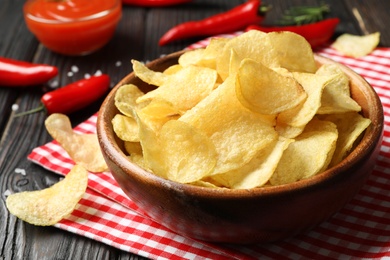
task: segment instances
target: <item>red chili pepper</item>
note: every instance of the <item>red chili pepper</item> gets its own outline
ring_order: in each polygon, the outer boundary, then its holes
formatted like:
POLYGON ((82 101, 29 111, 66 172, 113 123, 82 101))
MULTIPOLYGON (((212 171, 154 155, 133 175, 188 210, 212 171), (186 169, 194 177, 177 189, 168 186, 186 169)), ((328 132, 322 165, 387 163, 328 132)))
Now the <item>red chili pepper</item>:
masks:
POLYGON ((159 7, 175 5, 191 2, 193 0, 122 0, 122 3, 125 4, 138 6, 147 7, 159 7))
POLYGON ((335 29, 338 24, 340 20, 337 18, 330 18, 321 21, 309 24, 298 25, 275 27, 271 27, 255 25, 251 25, 246 28, 246 31, 251 30, 257 30, 262 31, 267 33, 269 32, 273 32, 288 31, 296 33, 304 37, 310 44, 313 48, 318 46, 326 42, 331 38, 334 33, 335 29))
POLYGON ((46 110, 48 114, 58 113, 69 114, 85 107, 97 100, 105 94, 109 88, 110 82, 110 78, 107 74, 103 74, 98 76, 93 76, 87 79, 83 79, 70 84, 63 87, 46 93, 41 97, 41 101, 42 105, 35 109, 17 114, 16 116, 21 116, 41 111, 46 110))
POLYGON ((261 0, 251 0, 226 12, 211 16, 202 20, 196 21, 191 21, 180 24, 172 28, 161 37, 159 43, 160 46, 164 45, 176 40, 199 36, 209 36, 231 32, 242 29, 249 25, 260 23, 264 18, 264 13, 260 11, 261 0))
POLYGON ((42 64, 37 64, 0 57, 0 86, 28 86, 39 85, 45 83, 54 77, 58 74, 58 69, 53 66, 42 64))

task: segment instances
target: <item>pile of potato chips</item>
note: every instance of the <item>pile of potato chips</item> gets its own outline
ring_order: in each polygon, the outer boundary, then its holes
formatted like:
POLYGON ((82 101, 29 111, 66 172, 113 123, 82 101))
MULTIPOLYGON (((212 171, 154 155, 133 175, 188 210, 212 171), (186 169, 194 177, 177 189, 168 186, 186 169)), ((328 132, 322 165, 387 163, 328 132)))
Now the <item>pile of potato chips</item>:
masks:
POLYGON ((359 114, 361 108, 350 96, 349 79, 337 65, 324 65, 318 68, 311 48, 304 38, 294 33, 265 33, 257 31, 250 31, 231 39, 214 38, 205 49, 198 49, 186 52, 179 58, 178 63, 161 72, 151 70, 138 61, 133 60, 133 69, 136 76, 146 83, 156 86, 155 90, 145 93, 133 84, 122 85, 116 93, 115 104, 120 112, 112 120, 114 130, 118 137, 123 140, 129 160, 161 177, 178 182, 209 187, 219 187, 235 189, 248 189, 269 185, 282 185, 313 176, 340 162, 353 148, 354 144, 371 122, 359 114))

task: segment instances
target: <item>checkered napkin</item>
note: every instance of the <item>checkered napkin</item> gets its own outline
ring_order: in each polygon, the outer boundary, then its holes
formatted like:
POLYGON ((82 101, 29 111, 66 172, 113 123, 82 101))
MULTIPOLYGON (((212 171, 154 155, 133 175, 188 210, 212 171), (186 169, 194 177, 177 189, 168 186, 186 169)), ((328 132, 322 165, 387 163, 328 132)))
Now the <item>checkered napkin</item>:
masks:
MULTIPOLYGON (((238 245, 224 245, 203 242, 184 237, 168 229, 149 217, 123 193, 109 172, 94 174, 90 173, 87 191, 72 214, 54 226, 62 229, 91 238, 122 250, 153 259, 253 259, 276 258, 303 258, 318 259, 383 258, 390 257, 390 48, 378 48, 371 55, 358 59, 348 58, 341 55, 328 46, 316 51, 316 52, 348 66, 364 77, 375 89, 379 95, 383 104, 385 112, 385 129, 384 138, 379 156, 376 160, 376 165, 372 173, 364 186, 351 202, 329 220, 311 231, 284 241, 270 244, 242 246, 238 245)), ((74 163, 56 141, 54 141, 34 149, 28 157, 31 161, 38 164, 51 171, 64 175, 71 169, 74 163)), ((93 116, 76 127, 75 131, 82 133, 92 133, 96 131, 95 127, 97 116, 93 116)), ((190 49, 205 46, 209 40, 205 40, 189 47, 190 49)))

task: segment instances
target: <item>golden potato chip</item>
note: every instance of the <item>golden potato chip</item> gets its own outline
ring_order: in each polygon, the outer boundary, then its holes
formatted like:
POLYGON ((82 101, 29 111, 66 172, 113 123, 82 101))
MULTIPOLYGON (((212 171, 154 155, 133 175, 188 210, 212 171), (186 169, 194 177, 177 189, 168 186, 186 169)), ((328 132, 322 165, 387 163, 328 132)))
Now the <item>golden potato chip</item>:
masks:
POLYGON ((139 103, 157 98, 170 102, 176 110, 182 113, 190 109, 211 92, 214 88, 215 82, 216 84, 217 75, 216 71, 211 69, 191 65, 180 70, 175 74, 167 76, 167 78, 161 86, 154 90, 149 92, 138 98, 137 102, 139 103))
POLYGON ((260 114, 277 114, 283 111, 294 108, 301 103, 304 102, 307 96, 304 90, 298 82, 294 78, 284 76, 251 59, 244 59, 241 64, 237 74, 236 89, 237 97, 244 106, 260 114))
POLYGON ((178 60, 179 65, 183 66, 181 67, 186 67, 190 65, 194 65, 196 64, 202 59, 205 49, 201 48, 200 49, 196 49, 189 51, 186 52, 181 55, 178 60))
POLYGON ((336 125, 331 122, 313 119, 306 127, 303 133, 296 137, 294 142, 291 143, 284 152, 275 171, 269 180, 272 185, 279 185, 291 183, 302 179, 310 177, 325 170, 329 164, 331 160, 336 147, 336 143, 338 136, 336 125))
POLYGON ((319 68, 319 70, 315 73, 318 75, 335 75, 332 79, 325 87, 322 94, 321 101, 321 105, 316 114, 325 114, 342 113, 354 111, 358 112, 362 109, 357 102, 350 97, 349 83, 349 79, 346 74, 342 72, 338 65, 332 64, 325 64, 319 68))
POLYGON ((347 56, 350 56, 355 58, 359 58, 367 55, 371 53, 378 45, 380 41, 380 32, 376 32, 371 34, 362 36, 347 34, 343 34, 337 38, 335 42, 331 46, 341 53, 347 56))
POLYGON ((299 126, 295 127, 284 123, 279 120, 276 124, 275 129, 279 135, 284 137, 287 138, 294 138, 301 134, 303 131, 306 125, 299 126))
POLYGON ((293 139, 287 139, 279 136, 279 139, 275 141, 259 152, 251 161, 239 168, 228 172, 212 176, 211 178, 218 183, 224 187, 235 189, 249 189, 262 186, 267 182, 274 172, 284 151, 290 143, 294 141, 293 139))
POLYGON ((275 59, 277 60, 278 66, 285 68, 290 71, 295 72, 295 71, 300 72, 314 73, 317 69, 317 68, 311 46, 305 39, 305 38, 295 33, 286 31, 282 32, 273 32, 266 34, 275 53, 275 59))
POLYGON ((178 120, 185 122, 193 126, 210 138, 216 148, 218 155, 218 160, 215 168, 213 174, 222 173, 238 168, 250 161, 256 155, 258 151, 277 139, 277 134, 273 127, 275 116, 267 116, 256 113, 245 108, 238 100, 235 93, 235 77, 230 77, 208 96, 200 102, 192 109, 188 111, 181 117, 178 120))
POLYGON ((142 154, 142 147, 140 143, 141 142, 137 142, 125 141, 124 144, 125 149, 128 154, 142 154))
POLYGON ((314 116, 321 105, 322 92, 326 85, 331 81, 333 76, 322 76, 314 74, 309 73, 305 73, 293 72, 294 77, 303 88, 308 96, 304 102, 293 108, 282 112, 278 115, 277 122, 280 125, 287 125, 300 128, 308 123, 314 116))
POLYGON ((209 138, 188 124, 177 120, 171 120, 164 125, 161 130, 158 137, 161 145, 162 150, 159 155, 163 164, 159 165, 158 169, 152 168, 153 171, 162 171, 166 175, 168 179, 182 183, 190 183, 201 179, 205 176, 209 175, 216 165, 217 159, 217 154, 213 144, 209 138))
POLYGON ((138 87, 132 84, 122 85, 116 92, 115 95, 115 105, 121 113, 129 117, 133 117, 136 110, 142 108, 144 105, 137 104, 136 101, 139 97, 143 96, 144 94, 138 87))
POLYGON ((159 98, 155 98, 151 100, 151 102, 141 109, 142 112, 152 118, 160 119, 169 118, 167 119, 173 118, 179 115, 180 115, 180 111, 177 110, 173 105, 173 104, 166 100, 159 98))
POLYGON ((147 170, 149 170, 146 165, 143 156, 143 151, 140 142, 133 142, 125 141, 124 143, 124 147, 126 151, 128 154, 128 159, 139 166, 147 170))
POLYGON ((349 112, 349 113, 326 115, 322 116, 321 119, 330 121, 336 124, 339 133, 339 137, 337 141, 337 145, 330 166, 334 166, 346 157, 346 156, 351 150, 356 142, 364 131, 371 123, 370 119, 365 118, 356 112, 349 112))
POLYGON ((217 57, 216 62, 216 68, 218 73, 224 81, 229 76, 230 58, 232 48, 236 53, 240 61, 245 58, 250 58, 254 60, 263 64, 268 67, 280 67, 274 50, 267 34, 256 30, 252 30, 231 39, 225 43, 223 48, 217 57))
POLYGON ((174 74, 183 68, 181 65, 177 64, 176 64, 174 65, 173 65, 164 70, 163 74, 164 73, 166 75, 170 75, 174 74))
POLYGON ((78 134, 73 131, 70 120, 66 115, 54 113, 49 116, 45 121, 46 128, 50 135, 57 141, 73 160, 77 164, 79 164, 91 172, 101 172, 107 170, 108 168, 102 155, 96 134, 78 134))
POLYGON ((29 191, 22 192, 9 195, 6 200, 6 205, 11 214, 15 215, 20 219, 34 225, 45 226, 54 225, 67 216, 71 214, 86 190, 88 182, 88 172, 81 166, 75 165, 67 175, 63 179, 52 186, 43 190, 29 191))
POLYGON ((237 53, 234 49, 231 49, 230 61, 229 68, 229 75, 235 75, 237 72, 239 68, 241 63, 241 59, 239 57, 237 53))
POLYGON ((231 39, 227 38, 224 38, 218 37, 220 38, 212 38, 209 43, 206 47, 203 53, 202 58, 196 64, 199 66, 207 67, 212 69, 216 69, 216 59, 220 52, 223 48, 226 43, 231 39))
POLYGON ((139 142, 139 133, 138 125, 135 119, 132 117, 125 116, 120 114, 116 114, 112 120, 113 129, 116 134, 121 140, 135 142, 139 142))
POLYGON ((322 64, 315 73, 317 75, 327 76, 338 75, 340 75, 332 79, 332 84, 334 84, 340 88, 339 91, 345 95, 350 96, 350 88, 349 84, 350 82, 349 78, 343 71, 339 65, 335 64, 322 64))
POLYGON ((153 173, 163 178, 167 178, 167 174, 162 167, 164 158, 160 156, 162 150, 162 146, 158 137, 158 131, 149 126, 142 114, 137 114, 136 119, 139 126, 139 133, 140 143, 142 148, 143 154, 143 159, 142 161, 143 165, 139 165, 146 169, 150 169, 153 173))
POLYGON ((164 73, 160 72, 156 72, 151 70, 144 64, 136 60, 132 60, 134 74, 138 77, 143 81, 149 84, 157 86, 161 86, 166 81, 168 77, 164 73))

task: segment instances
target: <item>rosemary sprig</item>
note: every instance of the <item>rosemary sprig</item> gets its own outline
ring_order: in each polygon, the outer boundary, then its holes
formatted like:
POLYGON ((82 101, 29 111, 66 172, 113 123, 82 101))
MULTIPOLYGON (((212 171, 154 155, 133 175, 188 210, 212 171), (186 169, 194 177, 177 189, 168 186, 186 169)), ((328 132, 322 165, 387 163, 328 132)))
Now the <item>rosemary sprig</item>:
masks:
POLYGON ((283 16, 279 22, 277 23, 280 25, 300 25, 304 24, 313 23, 324 19, 324 14, 329 13, 330 9, 329 5, 324 4, 320 6, 303 6, 291 7, 290 9, 286 10, 283 16))

